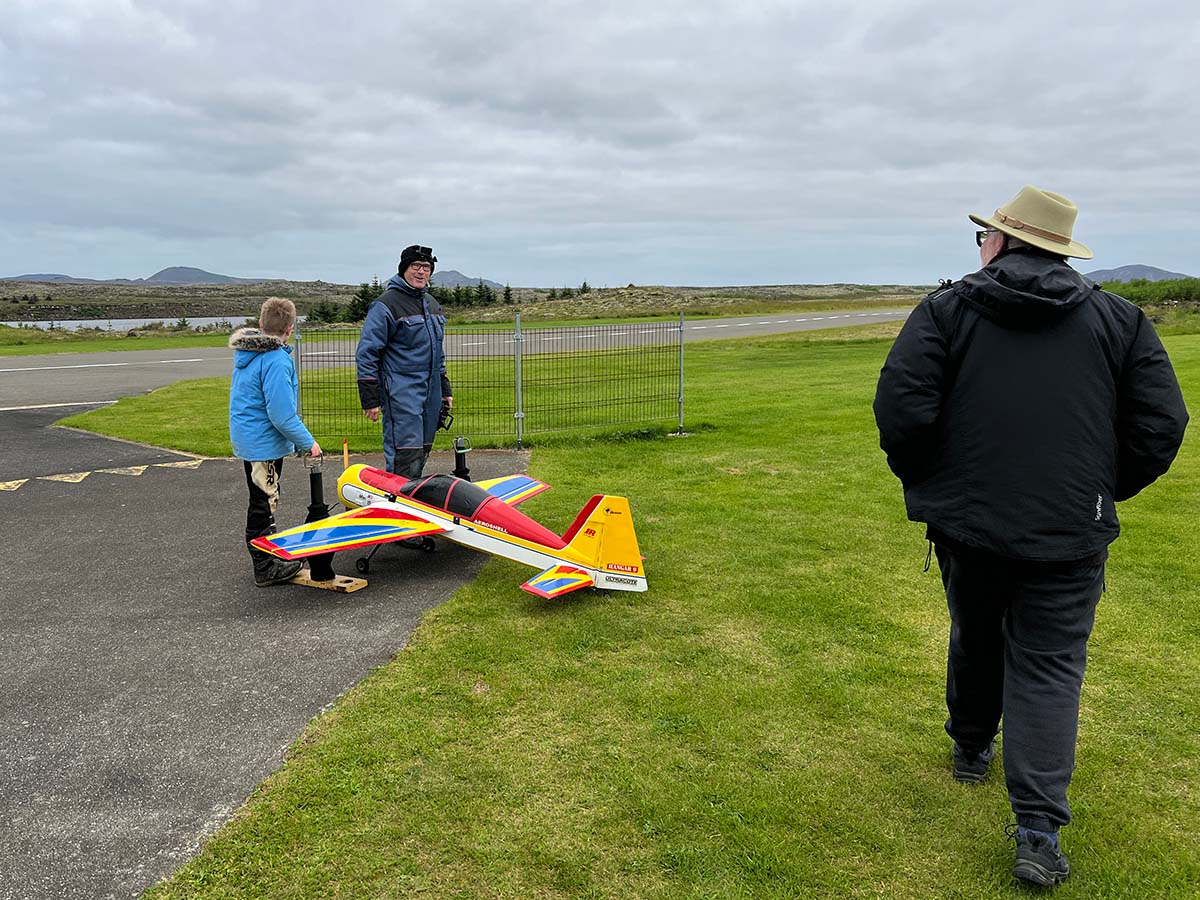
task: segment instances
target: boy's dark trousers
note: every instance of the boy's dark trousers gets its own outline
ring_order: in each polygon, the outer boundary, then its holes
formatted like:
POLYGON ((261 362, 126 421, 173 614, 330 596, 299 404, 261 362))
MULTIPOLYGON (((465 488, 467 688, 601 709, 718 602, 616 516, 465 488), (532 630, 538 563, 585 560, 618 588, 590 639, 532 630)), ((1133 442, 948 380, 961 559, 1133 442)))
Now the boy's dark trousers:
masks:
POLYGON ((302 563, 296 560, 286 561, 251 546, 250 541, 257 537, 275 533, 274 513, 278 500, 283 458, 270 461, 243 461, 249 493, 246 527, 247 548, 253 562, 255 584, 261 587, 282 583, 294 577, 302 567, 302 563))
MULTIPOLYGON (((283 458, 267 461, 243 461, 249 494, 245 536, 247 544, 254 538, 274 533, 275 529, 274 513, 278 502, 283 458)), ((262 552, 251 549, 251 553, 262 552)))
POLYGON ((1087 560, 1066 562, 1022 562, 940 541, 935 546, 951 618, 946 693, 949 716, 945 729, 963 749, 973 753, 989 746, 1003 717, 1003 761, 1010 802, 1021 827, 1052 832, 1071 821, 1066 792, 1073 773, 1081 688, 1086 664, 1086 649, 1104 582, 1105 552, 1087 560))

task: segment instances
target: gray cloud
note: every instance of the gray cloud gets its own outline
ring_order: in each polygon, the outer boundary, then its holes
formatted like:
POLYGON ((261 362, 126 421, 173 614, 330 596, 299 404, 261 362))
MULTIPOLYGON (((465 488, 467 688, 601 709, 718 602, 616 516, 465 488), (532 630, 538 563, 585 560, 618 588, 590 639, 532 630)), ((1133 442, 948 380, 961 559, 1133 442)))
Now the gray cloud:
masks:
POLYGON ((976 265, 966 211, 989 211, 1029 181, 1066 193, 1082 206, 1077 235, 1096 246, 1098 264, 1146 263, 1200 273, 1193 245, 1198 216, 1190 49, 1200 35, 1200 18, 1175 2, 1015 4, 985 11, 965 4, 896 1, 840 8, 814 3, 613 4, 500 2, 293 4, 137 3, 132 0, 18 0, 0 23, 0 163, 9 178, 0 198, 0 273, 48 269, 98 277, 144 275, 168 264, 193 264, 223 272, 356 281, 389 268, 405 242, 437 242, 442 264, 516 284, 663 282, 929 281, 976 265))

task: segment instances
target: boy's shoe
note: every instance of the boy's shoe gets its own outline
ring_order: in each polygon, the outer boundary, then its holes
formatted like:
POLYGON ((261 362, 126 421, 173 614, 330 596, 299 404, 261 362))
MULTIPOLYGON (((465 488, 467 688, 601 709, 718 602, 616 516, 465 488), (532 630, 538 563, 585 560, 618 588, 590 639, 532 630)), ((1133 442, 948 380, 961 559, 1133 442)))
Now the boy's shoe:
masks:
POLYGON ((1010 825, 1005 830, 1016 842, 1016 853, 1013 876, 1022 881, 1042 887, 1051 887, 1066 880, 1069 874, 1069 861, 1061 851, 1055 838, 1046 833, 1010 825))
POLYGON ((303 564, 300 560, 285 561, 268 555, 266 559, 255 559, 254 570, 255 584, 260 587, 270 586, 290 581, 301 569, 303 564))
POLYGON ((986 780, 990 765, 995 755, 995 744, 994 740, 981 751, 973 753, 965 750, 956 742, 952 751, 953 772, 955 780, 961 783, 981 783, 986 780))

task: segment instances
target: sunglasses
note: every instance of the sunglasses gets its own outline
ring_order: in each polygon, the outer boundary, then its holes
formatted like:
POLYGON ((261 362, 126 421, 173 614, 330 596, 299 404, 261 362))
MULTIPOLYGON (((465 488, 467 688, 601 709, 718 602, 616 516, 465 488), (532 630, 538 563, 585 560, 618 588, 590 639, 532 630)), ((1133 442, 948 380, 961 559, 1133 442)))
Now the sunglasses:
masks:
POLYGON ((976 231, 976 239, 977 247, 982 247, 983 243, 989 236, 999 232, 995 229, 990 229, 986 230, 982 230, 976 231))

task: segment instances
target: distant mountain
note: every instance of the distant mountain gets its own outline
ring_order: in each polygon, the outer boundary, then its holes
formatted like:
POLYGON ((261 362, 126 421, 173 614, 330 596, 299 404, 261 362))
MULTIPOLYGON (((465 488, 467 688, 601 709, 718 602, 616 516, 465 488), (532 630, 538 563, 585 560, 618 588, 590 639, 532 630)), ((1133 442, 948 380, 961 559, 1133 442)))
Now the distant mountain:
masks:
POLYGON ((68 284, 166 285, 227 284, 255 284, 278 279, 252 278, 242 278, 218 274, 191 267, 168 267, 145 279, 89 279, 60 274, 26 274, 4 278, 0 280, 68 284))
POLYGON ((486 279, 468 277, 455 270, 445 270, 443 271, 436 271, 430 280, 432 284, 441 287, 453 287, 461 285, 471 287, 476 286, 481 280, 485 285, 497 290, 503 290, 505 285, 486 279))
POLYGON ((259 283, 272 279, 250 278, 243 278, 211 273, 194 267, 168 267, 145 279, 145 283, 154 284, 250 284, 259 283))
POLYGON ((0 280, 47 283, 100 283, 92 279, 77 279, 70 276, 58 274, 23 274, 25 275, 12 276, 0 280))
POLYGON ((1125 282, 1142 279, 1150 281, 1158 281, 1190 278, 1194 276, 1170 272, 1156 267, 1136 264, 1110 269, 1097 270, 1084 274, 1087 278, 1101 283, 1110 282, 1125 282))

